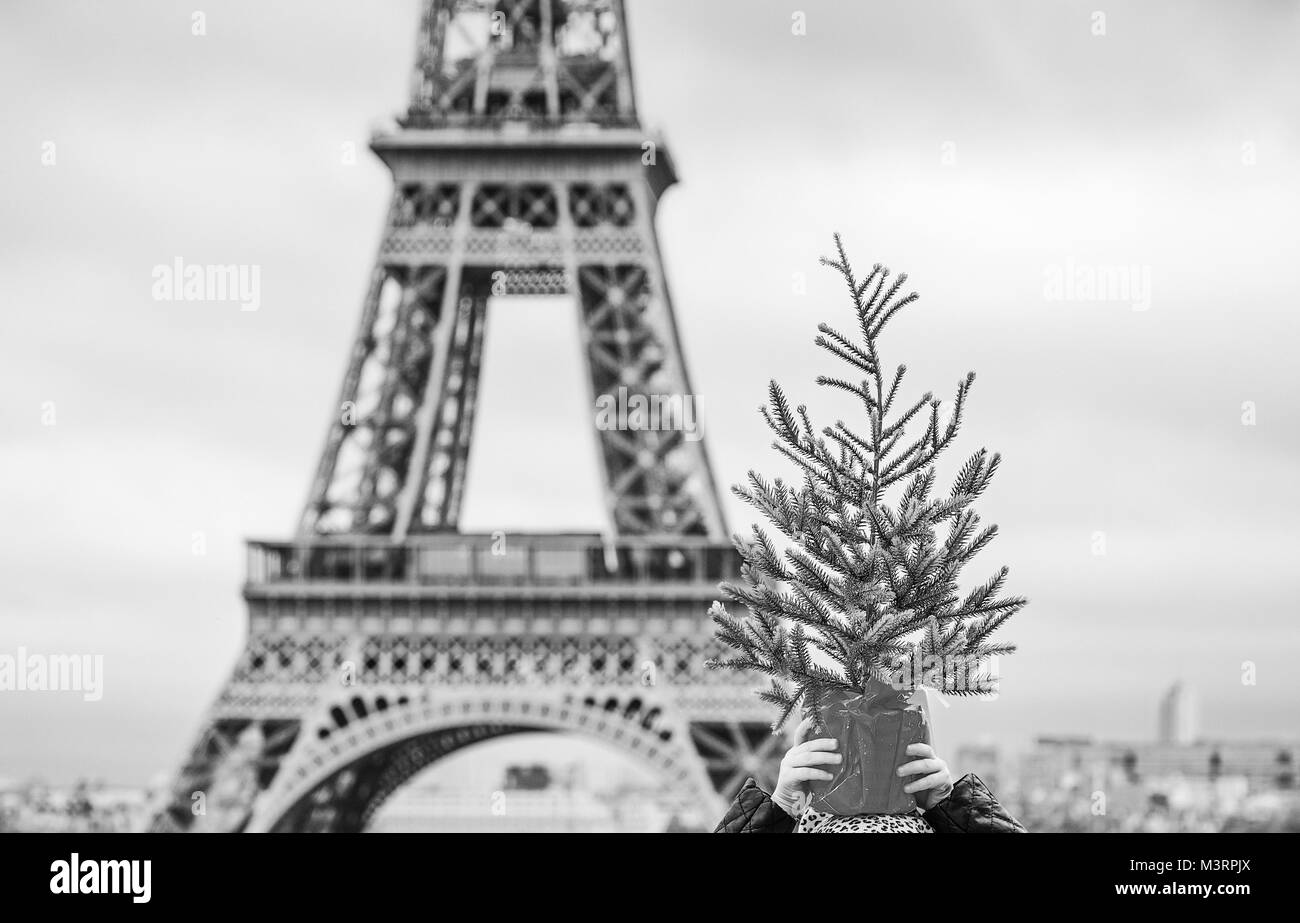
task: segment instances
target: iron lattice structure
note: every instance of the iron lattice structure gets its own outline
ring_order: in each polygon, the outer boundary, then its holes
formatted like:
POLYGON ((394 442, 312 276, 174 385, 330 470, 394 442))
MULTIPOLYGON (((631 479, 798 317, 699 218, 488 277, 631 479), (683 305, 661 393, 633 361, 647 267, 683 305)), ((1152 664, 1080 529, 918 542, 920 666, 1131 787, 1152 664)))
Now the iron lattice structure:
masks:
POLYGON ((394 174, 394 194, 337 405, 294 541, 249 544, 249 639, 151 829, 361 831, 387 797, 419 770, 462 747, 519 731, 569 731, 606 741, 654 769, 685 810, 707 820, 749 773, 770 782, 781 747, 747 681, 703 667, 716 650, 705 612, 721 579, 734 579, 740 562, 726 539, 720 501, 702 443, 676 429, 597 429, 608 523, 604 534, 466 534, 457 530, 473 429, 486 315, 493 295, 567 294, 576 300, 592 400, 617 393, 691 396, 653 223, 657 200, 677 178, 664 143, 642 131, 636 113, 624 10, 620 0, 425 0, 410 105, 395 130, 374 136, 370 146, 394 174))

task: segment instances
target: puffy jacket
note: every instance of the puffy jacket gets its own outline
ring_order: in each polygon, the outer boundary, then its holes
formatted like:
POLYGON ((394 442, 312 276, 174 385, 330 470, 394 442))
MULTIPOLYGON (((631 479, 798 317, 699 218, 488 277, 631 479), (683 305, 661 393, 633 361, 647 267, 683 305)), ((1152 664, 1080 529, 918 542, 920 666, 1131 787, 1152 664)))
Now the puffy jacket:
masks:
MULTIPOLYGON (((948 797, 923 815, 937 833, 1025 833, 1026 829, 1002 807, 977 775, 967 774, 957 781, 948 797)), ((728 811, 714 832, 719 833, 788 833, 794 830, 797 821, 780 807, 750 777, 741 788, 728 811)))

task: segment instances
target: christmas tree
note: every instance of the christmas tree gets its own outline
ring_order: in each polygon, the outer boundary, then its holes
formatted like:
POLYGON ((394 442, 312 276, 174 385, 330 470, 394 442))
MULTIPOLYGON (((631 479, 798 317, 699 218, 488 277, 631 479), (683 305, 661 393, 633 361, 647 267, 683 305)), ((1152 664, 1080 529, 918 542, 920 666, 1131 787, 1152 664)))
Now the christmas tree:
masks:
POLYGON ((861 433, 841 421, 817 430, 803 405, 792 408, 779 384, 771 381, 769 405, 760 411, 777 437, 772 445, 801 470, 802 487, 749 472, 749 485, 732 487, 735 493, 762 512, 783 538, 775 539, 755 523, 752 540, 732 538, 742 557, 741 584, 723 583, 723 599, 749 612, 737 618, 719 601, 710 610, 718 639, 735 650, 735 655, 710 661, 710 666, 766 674, 772 685, 758 694, 779 709, 775 732, 801 704, 818 727, 817 704, 831 689, 855 693, 874 680, 908 692, 923 684, 956 696, 994 692, 997 679, 986 671, 989 659, 1016 649, 991 637, 1027 600, 1001 594, 1009 570, 1005 567, 963 595, 958 580, 964 568, 998 534, 995 524, 983 528, 971 505, 989 485, 1001 458, 982 448, 965 461, 946 497, 935 493, 936 462, 956 440, 974 372, 959 382, 949 411, 929 391, 909 405, 897 403, 907 367, 900 364, 887 379, 878 350, 881 333, 898 312, 918 299, 916 292, 899 295, 907 278, 876 265, 863 281, 856 278, 837 233, 838 259, 821 259, 845 278, 857 318, 857 341, 822 323, 815 342, 852 370, 843 377, 819 376, 817 384, 850 394, 866 413, 861 433))

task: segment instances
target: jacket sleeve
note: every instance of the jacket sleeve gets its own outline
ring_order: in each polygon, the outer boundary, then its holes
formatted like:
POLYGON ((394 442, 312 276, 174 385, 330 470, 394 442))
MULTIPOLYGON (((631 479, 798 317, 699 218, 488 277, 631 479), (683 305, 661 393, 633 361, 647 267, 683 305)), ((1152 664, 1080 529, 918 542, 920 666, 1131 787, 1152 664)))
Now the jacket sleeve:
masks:
POLYGON ((714 833, 788 833, 794 830, 795 820, 773 801, 768 794, 759 787, 753 778, 749 778, 740 789, 724 817, 715 829, 714 833))
POLYGON ((938 833, 1026 833, 1026 829, 1001 806, 977 775, 967 774, 956 782, 952 792, 939 804, 924 814, 925 818, 938 833))

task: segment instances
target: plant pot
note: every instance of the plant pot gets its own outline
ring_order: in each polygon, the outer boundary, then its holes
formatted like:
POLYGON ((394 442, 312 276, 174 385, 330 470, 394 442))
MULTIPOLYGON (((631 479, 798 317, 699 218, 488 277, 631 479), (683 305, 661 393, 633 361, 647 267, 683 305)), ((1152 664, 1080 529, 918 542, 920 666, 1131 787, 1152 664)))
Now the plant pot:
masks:
POLYGON ((913 813, 917 806, 914 796, 903 791, 905 786, 920 776, 899 777, 898 766, 917 758, 906 754, 906 748, 913 743, 931 743, 931 728, 925 693, 920 689, 910 692, 897 690, 887 684, 872 680, 861 693, 833 689, 823 695, 818 709, 826 732, 816 735, 835 738, 843 760, 839 765, 822 767, 834 774, 832 780, 809 783, 811 809, 838 815, 913 813))

